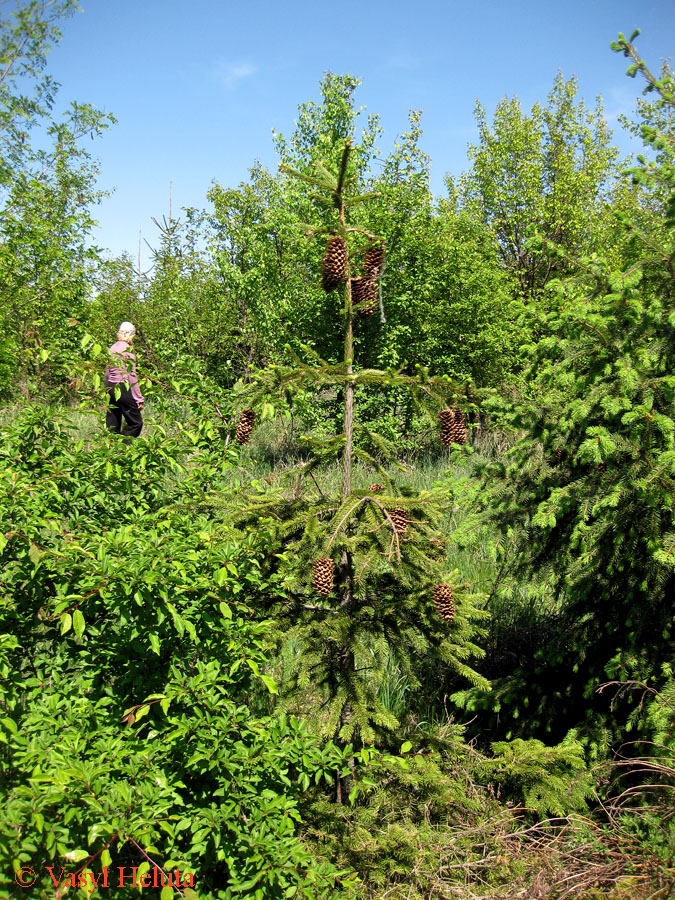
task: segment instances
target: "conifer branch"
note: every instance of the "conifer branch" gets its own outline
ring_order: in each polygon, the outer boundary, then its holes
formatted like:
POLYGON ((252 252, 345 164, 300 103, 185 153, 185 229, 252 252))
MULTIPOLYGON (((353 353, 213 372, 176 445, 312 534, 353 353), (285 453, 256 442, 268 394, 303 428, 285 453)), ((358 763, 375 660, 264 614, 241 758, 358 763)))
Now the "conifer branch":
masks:
POLYGON ((334 189, 332 185, 318 178, 306 175, 284 164, 279 164, 279 169, 286 174, 289 174, 302 181, 313 186, 325 189, 332 190, 334 189))
POLYGON ((366 502, 374 504, 381 512, 391 527, 393 533, 392 542, 395 538, 397 553, 397 558, 399 562, 401 561, 400 544, 396 527, 387 510, 378 500, 370 496, 365 496, 357 501, 343 517, 338 524, 326 548, 326 552, 328 552, 345 522, 360 505, 366 502))

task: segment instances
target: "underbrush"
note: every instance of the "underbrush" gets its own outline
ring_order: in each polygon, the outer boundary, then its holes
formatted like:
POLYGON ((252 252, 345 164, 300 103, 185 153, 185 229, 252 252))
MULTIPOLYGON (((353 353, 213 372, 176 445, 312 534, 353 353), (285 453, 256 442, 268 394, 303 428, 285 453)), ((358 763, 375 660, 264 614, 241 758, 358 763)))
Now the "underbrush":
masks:
POLYGON ((654 900, 674 896, 673 852, 663 853, 663 843, 673 842, 668 807, 660 809, 666 819, 657 824, 655 809, 648 820, 614 801, 599 803, 594 789, 610 771, 590 773, 572 747, 545 748, 535 742, 521 742, 515 757, 507 747, 495 747, 491 753, 482 753, 464 740, 462 728, 450 722, 416 736, 417 751, 407 758, 407 768, 389 765, 365 800, 350 808, 323 801, 314 802, 305 812, 305 838, 322 854, 359 873, 358 897, 368 900, 547 900, 610 898, 614 900, 654 900), (546 815, 546 808, 558 804, 558 815, 546 815))
MULTIPOLYGON (((311 688, 292 709, 301 721, 280 718, 277 693, 302 646, 258 618, 249 598, 277 588, 267 569, 269 556, 264 534, 241 535, 216 519, 182 511, 209 491, 230 495, 252 480, 271 487, 302 458, 302 446, 275 422, 262 423, 251 444, 241 449, 201 432, 190 437, 180 408, 167 415, 149 406, 146 437, 127 450, 106 435, 100 415, 74 410, 66 414, 71 431, 58 427, 59 411, 3 410, 3 420, 14 424, 5 435, 3 597, 4 641, 0 643, 6 694, 1 696, 0 747, 12 779, 5 785, 7 885, 13 857, 28 865, 40 853, 46 861, 74 853, 87 860, 106 836, 124 858, 124 835, 141 844, 138 822, 167 853, 210 867, 208 896, 221 897, 222 851, 185 819, 184 833, 166 838, 155 829, 153 804, 188 805, 194 820, 241 850, 240 884, 255 880, 258 859, 291 869, 282 887, 270 877, 262 897, 316 895, 310 884, 300 887, 305 871, 324 886, 316 896, 354 896, 362 900, 593 900, 653 900, 675 896, 675 817, 671 695, 647 705, 660 746, 636 746, 614 761, 570 737, 552 747, 536 740, 492 741, 487 729, 471 740, 482 719, 461 726, 442 671, 422 671, 418 687, 390 659, 379 698, 401 727, 381 739, 381 762, 351 768, 350 750, 322 744, 307 728, 324 698, 311 688), (112 797, 134 779, 138 765, 151 766, 158 787, 130 815, 96 833, 86 793, 60 783, 65 771, 100 763, 106 746, 118 756, 95 775, 112 797), (263 839, 225 813, 214 799, 221 776, 246 789, 245 815, 265 832, 263 839), (287 813, 283 846, 268 826, 270 797, 259 794, 258 777, 287 813), (55 703, 74 704, 66 719, 75 744, 49 738, 55 703), (343 774, 355 790, 350 802, 335 803, 335 773, 347 759, 343 774), (31 785, 31 765, 43 755, 50 788, 31 785), (174 739, 179 733, 192 743, 193 757, 174 739), (186 799, 183 783, 202 793, 186 799), (46 693, 41 680, 48 669, 50 689, 46 693), (156 701, 143 704, 152 689, 156 701)), ((447 493, 445 535, 464 535, 444 551, 461 579, 487 593, 495 625, 487 643, 493 658, 509 634, 520 637, 524 657, 546 600, 524 585, 508 596, 490 590, 500 577, 495 534, 469 528, 477 484, 471 473, 478 449, 412 454, 388 470, 397 485, 441 485, 447 493)), ((306 490, 338 486, 340 474, 335 464, 306 490)), ((358 464, 353 475, 358 489, 367 490, 373 475, 358 464)), ((239 896, 256 896, 253 886, 239 896)))

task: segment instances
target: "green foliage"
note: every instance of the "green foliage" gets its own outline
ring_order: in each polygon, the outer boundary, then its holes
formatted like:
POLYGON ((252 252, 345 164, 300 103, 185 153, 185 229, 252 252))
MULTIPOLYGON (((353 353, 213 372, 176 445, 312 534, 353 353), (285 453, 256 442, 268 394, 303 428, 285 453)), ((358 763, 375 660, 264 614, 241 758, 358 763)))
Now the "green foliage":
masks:
MULTIPOLYGON (((296 837, 299 797, 317 783, 331 784, 355 763, 352 750, 318 742, 297 720, 282 721, 254 711, 277 686, 265 669, 268 626, 254 617, 247 600, 268 587, 261 564, 270 542, 263 530, 244 536, 210 519, 184 516, 182 501, 224 478, 232 455, 212 448, 212 440, 193 425, 170 437, 157 426, 152 435, 127 447, 113 436, 97 434, 91 446, 73 438, 70 425, 55 408, 30 408, 2 433, 0 477, 1 560, 0 593, 0 752, 4 772, 0 850, 2 884, 12 885, 12 869, 30 865, 39 873, 34 896, 48 897, 54 889, 45 865, 66 870, 143 866, 193 873, 199 896, 331 897, 349 877, 310 855, 296 837)), ((129 884, 118 896, 134 894, 129 884)))
POLYGON ((99 135, 116 120, 87 105, 73 103, 60 121, 52 118, 52 111, 57 85, 43 73, 50 44, 59 39, 58 21, 77 7, 71 0, 48 3, 33 1, 18 5, 12 14, 0 20, 0 57, 3 61, 0 82, 0 330, 4 336, 0 359, 8 360, 4 367, 0 361, 0 394, 10 394, 21 386, 25 395, 55 386, 43 354, 61 351, 68 345, 68 319, 85 316, 89 274, 95 255, 85 244, 93 223, 89 208, 104 195, 93 186, 98 170, 89 153, 80 144, 82 137, 99 135), (30 141, 32 131, 43 132, 35 147, 30 141), (49 148, 40 147, 46 137, 49 148), (13 367, 13 378, 7 377, 13 367))
POLYGON ((511 742, 496 742, 491 746, 496 756, 485 765, 500 786, 503 798, 512 798, 539 817, 568 815, 573 812, 582 812, 586 810, 588 801, 594 794, 593 779, 587 769, 582 745, 572 740, 568 740, 554 747, 548 747, 536 740, 525 741, 518 739, 511 742))
POLYGON ((503 263, 517 277, 521 293, 527 297, 536 297, 551 278, 570 273, 562 257, 547 253, 545 247, 527 245, 528 238, 535 232, 575 255, 599 250, 604 244, 603 224, 608 214, 607 201, 617 156, 600 102, 592 112, 576 99, 577 87, 575 79, 565 81, 559 73, 545 105, 535 103, 529 115, 525 114, 518 100, 505 98, 498 103, 491 128, 488 124, 486 114, 479 102, 475 108, 481 142, 468 150, 473 166, 460 183, 462 202, 496 234, 503 263))
MULTIPOLYGON (((384 322, 375 317, 359 324, 353 340, 363 367, 396 367, 411 375, 419 364, 434 372, 473 378, 479 384, 497 384, 511 372, 518 352, 513 327, 516 315, 504 314, 502 303, 509 309, 509 280, 499 269, 496 246, 484 228, 445 202, 435 203, 429 188, 429 159, 421 149, 422 133, 420 112, 411 112, 410 126, 381 164, 376 144, 382 132, 376 115, 370 115, 359 132, 361 112, 354 106, 355 78, 330 74, 321 83, 321 103, 309 102, 300 107, 295 132, 288 138, 276 135, 281 173, 275 176, 258 165, 252 168, 250 182, 234 190, 215 185, 208 195, 215 208, 211 218, 210 249, 224 290, 237 304, 240 328, 254 363, 279 362, 287 344, 297 350, 310 340, 320 355, 334 364, 341 356, 341 312, 333 294, 325 295, 317 279, 326 231, 335 227, 330 178, 337 179, 337 167, 345 139, 353 146, 347 180, 354 195, 369 195, 369 202, 354 206, 346 199, 351 225, 385 240, 388 256, 382 279, 384 322), (324 201, 317 179, 327 181, 328 195, 324 201)), ((361 410, 366 421, 378 421, 378 431, 394 402, 402 409, 407 430, 412 424, 412 411, 404 394, 381 393, 374 388, 368 391, 361 410)), ((319 398, 324 415, 332 415, 332 404, 319 398)), ((356 254, 368 244, 365 238, 354 247, 356 254)), ((401 429, 388 422, 394 436, 399 437, 401 429)))
POLYGON ((386 282, 392 299, 387 308, 390 328, 377 333, 379 362, 396 366, 406 362, 427 367, 435 374, 447 373, 469 381, 478 387, 502 386, 519 370, 521 347, 525 342, 522 327, 517 327, 520 310, 513 299, 515 292, 513 281, 501 266, 497 245, 485 228, 452 201, 439 201, 435 207, 427 203, 410 212, 410 225, 405 237, 405 254, 403 266, 394 268, 386 282), (393 342, 389 330, 396 333, 393 342))
MULTIPOLYGON (((571 743, 548 749, 536 741, 519 741, 495 745, 495 753, 483 754, 464 740, 464 727, 448 721, 444 726, 420 725, 411 741, 400 748, 407 766, 385 765, 375 787, 346 812, 317 801, 307 811, 308 838, 324 853, 355 869, 361 878, 360 897, 441 898, 456 890, 458 896, 502 897, 521 887, 526 875, 533 876, 541 869, 551 872, 551 854, 542 852, 542 860, 522 852, 520 832, 527 834, 530 820, 539 814, 567 815, 574 808, 585 813, 590 780, 580 748, 571 743), (529 813, 519 805, 525 801, 531 807, 529 813)), ((536 833, 543 843, 549 830, 551 843, 557 838, 554 831, 542 823, 536 833)))
MULTIPOLYGON (((555 626, 532 651, 525 666, 513 673, 515 693, 525 690, 530 704, 524 734, 545 727, 559 735, 586 718, 590 730, 597 728, 599 712, 608 713, 605 699, 594 694, 605 679, 650 681, 673 656, 671 599, 675 585, 672 548, 675 495, 674 343, 673 338, 672 285, 673 236, 666 203, 659 236, 644 236, 636 229, 630 266, 617 271, 598 255, 575 261, 562 246, 538 243, 576 267, 576 277, 549 285, 549 304, 534 319, 541 338, 530 347, 529 392, 523 397, 493 404, 522 435, 503 462, 486 468, 490 490, 485 493, 483 507, 504 536, 515 540, 517 556, 506 564, 519 581, 534 579, 549 596, 546 615, 555 617, 555 626)), ((657 166, 659 183, 673 186, 672 166, 664 161, 639 165, 635 173, 657 166)), ((667 78, 657 90, 664 108, 673 105, 667 78)), ((629 708, 614 714, 625 723, 629 708)))

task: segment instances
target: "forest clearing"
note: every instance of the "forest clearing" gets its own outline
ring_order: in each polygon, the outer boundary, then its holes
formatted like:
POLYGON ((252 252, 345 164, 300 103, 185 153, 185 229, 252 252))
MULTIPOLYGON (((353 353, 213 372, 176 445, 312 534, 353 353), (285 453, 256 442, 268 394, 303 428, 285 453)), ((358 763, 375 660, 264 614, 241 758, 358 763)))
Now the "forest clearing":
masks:
POLYGON ((531 111, 505 96, 491 117, 477 103, 478 142, 469 146, 470 169, 433 196, 419 112, 410 111, 408 128, 382 156, 380 120, 357 107, 358 78, 326 73, 319 102, 301 103, 290 135, 274 134, 278 170, 253 163, 249 180, 232 189, 214 181, 204 207, 158 218, 149 272, 128 254, 108 257, 89 243, 100 190, 90 144, 115 123, 111 115, 79 103, 55 120, 47 53, 73 0, 28 1, 0 16, 0 898, 135 897, 144 889, 161 898, 417 900, 654 900, 675 897, 675 90, 671 68, 641 60, 638 31, 611 44, 635 86, 637 111, 621 123, 643 142, 643 155, 622 160, 599 102, 589 109, 561 73, 531 111))

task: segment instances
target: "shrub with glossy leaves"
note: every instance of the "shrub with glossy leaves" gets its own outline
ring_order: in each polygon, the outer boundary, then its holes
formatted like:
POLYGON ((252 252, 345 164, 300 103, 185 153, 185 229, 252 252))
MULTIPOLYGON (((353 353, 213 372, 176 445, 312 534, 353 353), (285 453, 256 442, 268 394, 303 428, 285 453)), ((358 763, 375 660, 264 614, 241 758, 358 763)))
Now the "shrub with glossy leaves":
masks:
MULTIPOLYGON (((196 893, 202 898, 329 896, 351 880, 328 863, 313 858, 297 835, 299 795, 322 781, 331 785, 347 769, 350 752, 320 742, 297 723, 260 714, 264 693, 277 691, 273 679, 265 673, 265 622, 256 621, 246 601, 258 591, 276 589, 260 573, 267 540, 263 531, 243 536, 219 523, 184 515, 184 496, 217 483, 229 463, 194 431, 168 438, 160 429, 126 447, 118 437, 96 434, 90 446, 74 439, 67 421, 51 408, 30 409, 0 435, 0 756, 2 764, 0 843, 0 885, 13 885, 13 871, 29 865, 38 875, 32 897, 54 896, 52 873, 101 872, 103 866, 193 873, 196 893)), ((135 893, 129 882, 116 896, 135 893)))

